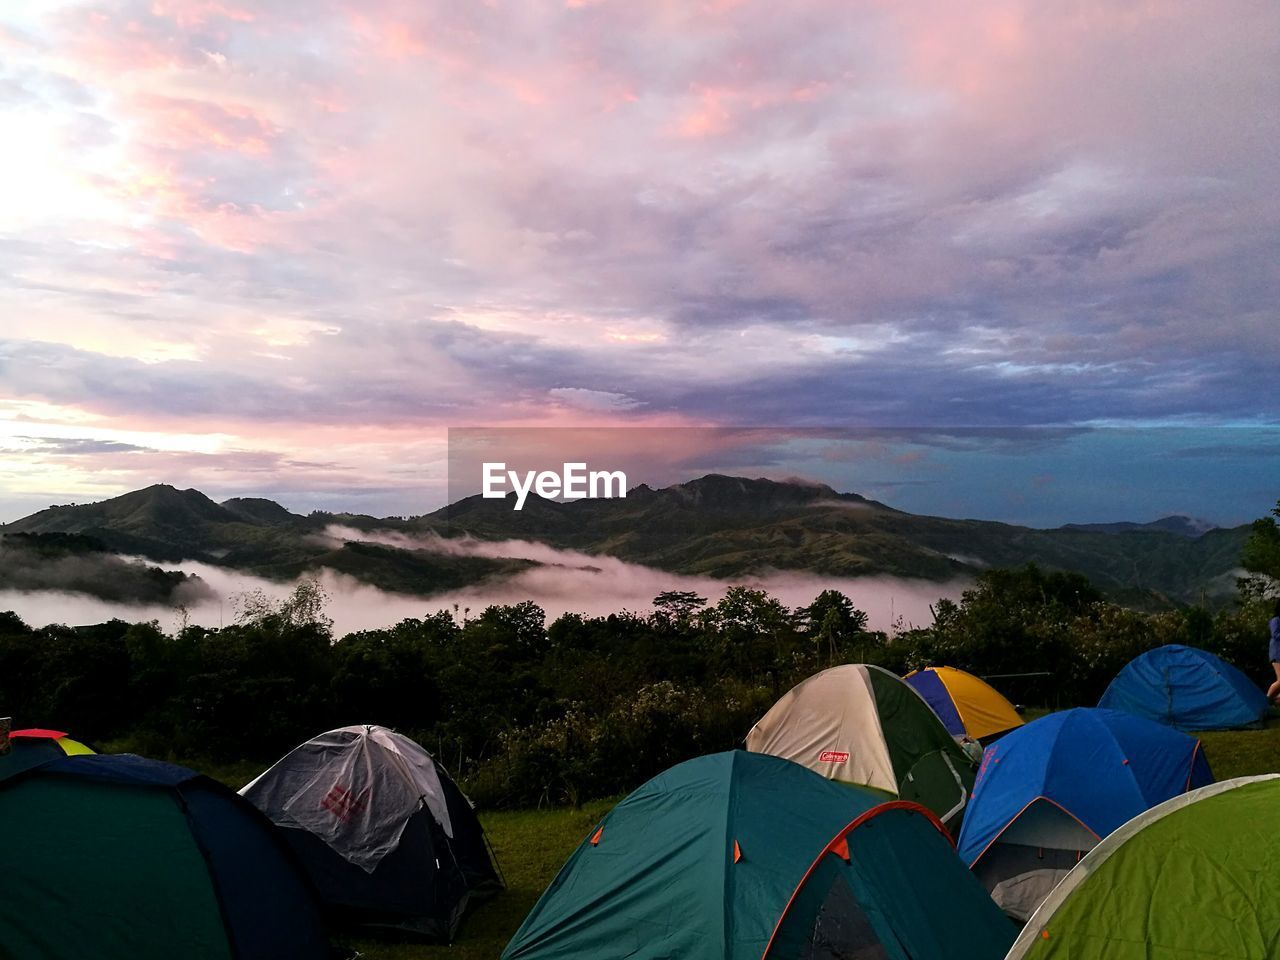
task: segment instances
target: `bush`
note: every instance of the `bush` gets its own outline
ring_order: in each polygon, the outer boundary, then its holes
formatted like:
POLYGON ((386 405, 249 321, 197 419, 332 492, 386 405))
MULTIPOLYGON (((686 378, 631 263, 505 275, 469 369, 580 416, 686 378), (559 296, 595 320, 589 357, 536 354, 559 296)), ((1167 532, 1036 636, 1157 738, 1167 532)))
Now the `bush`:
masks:
POLYGON ((671 766, 691 757, 739 747, 748 728, 774 701, 767 688, 725 680, 706 691, 690 689, 667 680, 649 684, 616 701, 607 712, 591 716, 575 703, 557 718, 501 735, 499 751, 465 781, 475 802, 495 807, 567 802, 575 805, 583 800, 626 791, 671 766))

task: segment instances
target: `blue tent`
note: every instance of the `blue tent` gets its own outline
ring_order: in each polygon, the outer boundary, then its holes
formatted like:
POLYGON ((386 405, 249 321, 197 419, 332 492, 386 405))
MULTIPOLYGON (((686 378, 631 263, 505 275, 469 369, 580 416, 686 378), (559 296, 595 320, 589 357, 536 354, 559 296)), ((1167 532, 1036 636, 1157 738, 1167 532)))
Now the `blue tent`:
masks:
POLYGON ((1123 668, 1109 686, 1099 702, 1099 707, 1121 710, 1185 730, 1229 729, 1257 724, 1270 709, 1265 694, 1237 669, 1207 651, 1177 644, 1163 646, 1138 656, 1123 668))
POLYGON ((1047 715, 1013 731, 986 749, 959 840, 957 851, 1008 914, 1024 921, 1072 866, 1103 837, 1134 816, 1167 799, 1214 781, 1198 740, 1149 720, 1112 710, 1079 708, 1047 715))

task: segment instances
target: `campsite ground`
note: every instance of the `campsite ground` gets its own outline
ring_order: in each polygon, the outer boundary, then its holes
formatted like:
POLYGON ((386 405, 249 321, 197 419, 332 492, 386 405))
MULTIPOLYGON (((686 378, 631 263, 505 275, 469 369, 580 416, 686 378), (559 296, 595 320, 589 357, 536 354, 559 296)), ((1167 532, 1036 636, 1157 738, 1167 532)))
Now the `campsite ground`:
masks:
POLYGON ((500 811, 480 815, 483 825, 493 845, 508 888, 493 899, 483 904, 465 919, 457 942, 449 947, 427 947, 417 944, 394 944, 364 940, 355 944, 364 960, 497 960, 509 939, 566 859, 619 798, 613 800, 588 802, 578 810, 562 808, 521 811, 500 811))
MULTIPOLYGON (((482 812, 480 819, 493 845, 507 883, 507 890, 474 911, 464 922, 458 942, 448 947, 431 947, 418 944, 363 940, 353 943, 365 960, 496 960, 525 915, 555 875, 560 866, 617 799, 587 802, 580 808, 482 812)), ((1217 780, 1280 771, 1280 719, 1272 719, 1264 730, 1211 732, 1200 734, 1207 757, 1217 780)), ((204 769, 208 773, 237 788, 261 771, 246 764, 204 769)))

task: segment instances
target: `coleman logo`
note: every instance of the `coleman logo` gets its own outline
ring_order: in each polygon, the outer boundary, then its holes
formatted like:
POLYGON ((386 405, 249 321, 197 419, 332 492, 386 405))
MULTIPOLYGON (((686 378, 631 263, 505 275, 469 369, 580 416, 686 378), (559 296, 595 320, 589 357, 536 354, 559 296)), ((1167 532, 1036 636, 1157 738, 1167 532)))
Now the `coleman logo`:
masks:
POLYGON ((845 763, 849 758, 849 753, 842 751, 834 751, 828 750, 820 753, 819 762, 836 763, 845 763))
POLYGON ((364 810, 369 792, 368 787, 356 795, 346 788, 339 784, 335 784, 321 802, 320 806, 332 814, 343 823, 349 823, 353 817, 358 815, 364 810))

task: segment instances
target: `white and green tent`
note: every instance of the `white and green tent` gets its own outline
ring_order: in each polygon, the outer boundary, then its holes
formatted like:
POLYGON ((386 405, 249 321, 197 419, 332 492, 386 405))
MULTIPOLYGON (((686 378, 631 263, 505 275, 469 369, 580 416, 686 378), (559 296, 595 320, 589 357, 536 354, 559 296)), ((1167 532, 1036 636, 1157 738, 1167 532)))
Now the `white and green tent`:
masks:
POLYGON ((1160 957, 1266 960, 1280 956, 1280 871, 1276 821, 1280 806, 1280 774, 1226 780, 1178 796, 1141 813, 1107 836, 1070 871, 1031 917, 1006 959, 1073 960, 1092 958, 1145 960, 1160 957))
POLYGON ((902 799, 915 801, 931 810, 954 831, 958 825, 974 782, 973 764, 927 703, 909 684, 890 672, 874 665, 846 664, 820 672, 788 691, 751 730, 745 742, 748 750, 790 759, 832 780, 872 787, 902 799))

